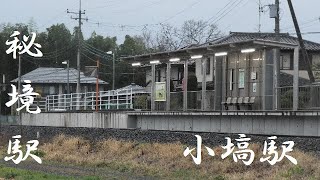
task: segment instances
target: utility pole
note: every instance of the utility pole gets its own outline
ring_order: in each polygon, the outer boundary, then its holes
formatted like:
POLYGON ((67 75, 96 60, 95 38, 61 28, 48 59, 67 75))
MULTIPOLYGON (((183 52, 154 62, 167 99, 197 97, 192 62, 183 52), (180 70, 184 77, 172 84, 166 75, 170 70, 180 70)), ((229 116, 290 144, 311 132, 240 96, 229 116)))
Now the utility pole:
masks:
POLYGON ((280 4, 279 0, 275 0, 276 12, 277 10, 276 14, 275 23, 275 28, 276 40, 279 41, 280 35, 280 4))
POLYGON ((288 0, 288 3, 292 18, 295 28, 296 32, 299 42, 300 48, 302 52, 302 54, 305 64, 306 64, 309 77, 311 83, 314 83, 315 81, 311 66, 311 63, 304 44, 301 33, 295 13, 291 0, 288 0))
POLYGON ((258 31, 260 34, 261 30, 261 13, 263 12, 263 8, 261 4, 261 0, 259 0, 259 20, 258 31))
MULTIPOLYGON (((280 74, 280 50, 279 48, 275 48, 273 52, 273 60, 274 58, 273 67, 274 65, 273 70, 274 74, 273 79, 273 95, 274 93, 273 100, 273 109, 275 110, 279 110, 279 92, 280 74)), ((279 0, 275 0, 275 4, 273 5, 269 5, 270 11, 270 17, 275 19, 275 30, 274 28, 275 34, 275 41, 280 41, 280 4, 279 0)))
POLYGON ((6 81, 5 74, 2 74, 2 84, 0 86, 0 116, 2 113, 2 98, 1 93, 2 95, 2 91, 5 91, 6 85, 6 81))
MULTIPOLYGON (((18 64, 19 62, 18 73, 18 94, 21 94, 21 80, 22 82, 21 73, 21 63, 22 59, 21 58, 22 54, 19 53, 19 60, 18 64)), ((21 118, 22 114, 21 111, 18 111, 19 120, 20 128, 20 133, 22 136, 22 116, 21 118)), ((20 33, 19 40, 20 42, 18 43, 21 43, 22 39, 22 28, 20 28, 20 33)), ((18 107, 20 107, 21 103, 19 99, 18 102, 18 107)))
POLYGON ((113 79, 112 82, 112 90, 115 90, 115 51, 108 51, 107 53, 108 55, 112 55, 113 60, 112 58, 113 63, 112 68, 113 69, 112 76, 113 76, 112 79, 113 79))
POLYGON ((97 62, 96 73, 97 73, 96 76, 96 109, 95 107, 97 113, 99 110, 98 106, 99 92, 99 68, 100 62, 98 58, 97 62))
MULTIPOLYGON (((75 14, 79 16, 77 17, 72 17, 71 15, 71 19, 78 20, 79 25, 78 26, 78 44, 77 61, 77 68, 78 72, 77 77, 77 83, 76 92, 78 96, 80 92, 80 76, 81 68, 80 70, 81 53, 81 30, 82 20, 84 20, 88 21, 88 18, 82 18, 82 14, 85 14, 85 9, 83 12, 81 9, 81 0, 79 0, 79 12, 72 12, 67 9, 67 13, 75 14)), ((78 104, 77 105, 77 110, 81 109, 80 108, 78 104)), ((79 104, 79 100, 78 98, 78 102, 79 104)))
POLYGON ((113 52, 113 79, 112 90, 115 90, 115 52, 113 52))

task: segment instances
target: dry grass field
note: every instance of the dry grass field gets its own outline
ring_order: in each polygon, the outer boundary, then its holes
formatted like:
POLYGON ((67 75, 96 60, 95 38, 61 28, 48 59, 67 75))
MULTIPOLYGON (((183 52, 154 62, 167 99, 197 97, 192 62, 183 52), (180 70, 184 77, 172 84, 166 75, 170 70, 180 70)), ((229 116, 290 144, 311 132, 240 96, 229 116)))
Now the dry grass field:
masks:
POLYGON ((262 155, 263 146, 257 144, 253 144, 249 147, 256 153, 256 160, 249 166, 245 166, 241 161, 237 163, 233 161, 232 156, 222 160, 220 156, 224 151, 221 147, 213 148, 216 154, 215 157, 210 157, 205 150, 205 148, 202 149, 202 161, 201 165, 195 165, 191 157, 184 157, 183 155, 186 145, 179 143, 162 144, 158 143, 147 143, 120 141, 109 139, 94 143, 78 137, 70 137, 61 135, 54 138, 52 142, 45 144, 40 147, 40 151, 44 153, 43 160, 45 161, 56 162, 83 166, 111 168, 120 172, 126 172, 165 179, 228 179, 232 180, 245 179, 295 179, 299 180, 304 179, 320 179, 320 158, 310 153, 306 153, 295 149, 290 155, 297 159, 299 165, 294 165, 287 158, 273 166, 270 165, 266 162, 262 163, 258 160, 262 155))

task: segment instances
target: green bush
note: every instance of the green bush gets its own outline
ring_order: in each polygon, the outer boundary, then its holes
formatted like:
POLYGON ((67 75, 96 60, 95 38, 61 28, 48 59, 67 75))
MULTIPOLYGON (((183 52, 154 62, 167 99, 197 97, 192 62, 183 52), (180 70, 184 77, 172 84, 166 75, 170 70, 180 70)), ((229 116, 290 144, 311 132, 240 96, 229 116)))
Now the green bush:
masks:
POLYGON ((19 175, 17 173, 12 171, 11 169, 9 173, 8 171, 5 175, 5 179, 13 179, 17 176, 19 175))
POLYGON ((137 109, 147 109, 147 102, 146 104, 148 96, 149 95, 138 95, 140 96, 136 96, 134 100, 134 108, 137 109))

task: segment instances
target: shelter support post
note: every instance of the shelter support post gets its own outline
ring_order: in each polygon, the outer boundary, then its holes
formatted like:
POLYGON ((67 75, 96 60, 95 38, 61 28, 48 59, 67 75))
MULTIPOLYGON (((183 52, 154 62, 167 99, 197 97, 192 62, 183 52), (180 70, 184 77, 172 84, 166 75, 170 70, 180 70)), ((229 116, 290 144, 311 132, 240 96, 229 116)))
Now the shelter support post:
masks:
POLYGON ((222 106, 221 104, 222 100, 222 96, 223 76, 223 62, 225 58, 225 57, 220 56, 222 57, 214 57, 215 65, 215 83, 215 90, 214 103, 214 107, 215 111, 219 111, 222 110, 222 106))
POLYGON ((206 67, 207 63, 205 62, 207 61, 204 57, 202 60, 202 94, 201 109, 202 111, 206 111, 206 103, 207 105, 206 100, 206 67))
POLYGON ((274 69, 274 54, 272 50, 264 50, 264 57, 262 62, 263 72, 263 78, 262 83, 263 81, 262 90, 262 110, 266 111, 271 110, 273 110, 273 105, 274 83, 273 79, 274 69))
POLYGON ((170 105, 171 99, 170 95, 171 95, 170 93, 171 89, 170 84, 171 86, 171 64, 169 61, 167 64, 166 79, 166 111, 170 111, 170 105))
POLYGON ((278 48, 273 50, 274 52, 274 74, 273 78, 274 76, 273 82, 274 80, 274 87, 273 108, 275 110, 279 110, 279 103, 280 105, 279 96, 279 91, 280 75, 280 49, 278 48))
POLYGON ((151 83, 151 111, 155 111, 155 70, 156 66, 155 64, 151 64, 151 77, 152 75, 151 80, 152 78, 151 83))
POLYGON ((298 109, 299 99, 298 95, 299 97, 299 49, 301 48, 297 47, 294 50, 294 68, 293 85, 293 111, 297 111, 298 109))
POLYGON ((188 89, 188 60, 185 60, 184 63, 184 71, 183 86, 183 111, 187 111, 188 107, 188 91, 187 93, 188 89))

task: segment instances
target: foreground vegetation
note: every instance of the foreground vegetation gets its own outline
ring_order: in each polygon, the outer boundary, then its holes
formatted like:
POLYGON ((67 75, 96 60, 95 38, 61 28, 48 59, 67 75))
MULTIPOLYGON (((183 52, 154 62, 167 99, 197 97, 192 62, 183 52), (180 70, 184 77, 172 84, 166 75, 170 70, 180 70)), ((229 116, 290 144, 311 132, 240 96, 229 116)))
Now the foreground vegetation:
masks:
MULTIPOLYGON (((295 149, 290 155, 297 159, 299 165, 295 165, 285 158, 280 162, 273 166, 269 165, 267 162, 262 163, 258 160, 262 155, 262 146, 258 144, 253 144, 249 147, 256 153, 256 159, 251 166, 245 166, 241 161, 237 163, 233 161, 232 157, 222 160, 220 156, 225 152, 221 147, 213 148, 216 154, 215 157, 210 157, 203 147, 202 162, 199 166, 195 165, 191 157, 184 157, 183 152, 187 146, 180 143, 170 143, 166 144, 154 143, 146 143, 122 141, 109 139, 94 143, 79 137, 72 137, 61 135, 54 138, 52 142, 41 145, 38 153, 42 156, 43 161, 49 163, 69 164, 91 168, 103 168, 125 174, 131 174, 140 177, 154 177, 162 179, 213 179, 217 180, 228 179, 232 180, 239 179, 300 179, 320 179, 320 166, 319 157, 310 153, 306 153, 295 149)), ((20 176, 29 176, 27 172, 18 174, 20 176)), ((2 173, 0 177, 6 177, 6 174, 2 173)), ((6 173, 11 172, 6 169, 6 173)))
MULTIPOLYGON (((32 180, 30 179, 37 180, 45 179, 52 180, 75 180, 80 178, 69 177, 65 176, 61 176, 44 173, 37 172, 25 170, 21 170, 19 169, 0 166, 0 176, 1 178, 10 179, 17 179, 15 180, 24 179, 22 180, 27 179, 32 180)), ((99 180, 99 178, 97 177, 84 177, 79 179, 83 180, 99 180)))
MULTIPOLYGON (((184 157, 183 152, 187 146, 177 143, 164 144, 156 143, 151 144, 147 143, 128 142, 109 139, 97 143, 93 143, 78 137, 69 137, 61 135, 54 139, 51 143, 43 145, 41 149, 45 154, 44 159, 48 161, 60 162, 80 165, 112 168, 122 172, 131 172, 143 175, 174 179, 201 179, 205 178, 214 179, 303 179, 320 179, 320 165, 319 158, 309 153, 304 153, 296 149, 290 154, 298 160, 298 166, 294 165, 286 159, 273 166, 266 163, 261 163, 257 158, 251 166, 244 166, 241 162, 235 163, 231 157, 221 161, 220 155, 224 151, 219 147, 214 149, 216 153, 216 157, 211 157, 203 150, 202 164, 198 166, 194 164, 191 157, 184 157)), ((253 144, 250 148, 255 151, 256 157, 261 157, 262 149, 261 145, 253 144)))

